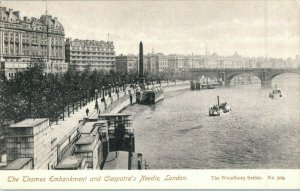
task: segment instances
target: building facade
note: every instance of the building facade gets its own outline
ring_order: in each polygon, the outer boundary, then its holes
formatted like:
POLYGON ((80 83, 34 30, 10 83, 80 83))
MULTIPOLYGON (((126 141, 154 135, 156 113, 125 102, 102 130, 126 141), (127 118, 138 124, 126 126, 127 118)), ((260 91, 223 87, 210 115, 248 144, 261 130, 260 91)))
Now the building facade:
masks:
POLYGON ((134 55, 124 55, 120 54, 122 55, 116 57, 116 68, 118 72, 125 73, 134 73, 138 72, 138 57, 134 55))
POLYGON ((66 55, 65 53, 66 58, 66 62, 69 63, 69 67, 71 67, 79 71, 82 71, 88 67, 92 70, 105 70, 107 71, 116 69, 116 59, 114 47, 113 42, 98 41, 92 40, 83 40, 67 38, 65 45, 66 55))
POLYGON ((148 53, 148 55, 144 55, 144 72, 147 73, 154 75, 157 74, 158 70, 156 62, 155 55, 153 54, 148 53))
POLYGON ((39 65, 44 68, 45 73, 65 71, 67 69, 67 65, 64 61, 65 57, 64 38, 64 29, 62 25, 55 16, 53 19, 51 15, 44 14, 39 19, 34 17, 30 18, 27 17, 21 18, 19 11, 14 11, 5 7, 0 7, 0 64, 1 70, 7 78, 12 78, 19 73, 35 65, 39 65))
POLYGON ((156 67, 158 70, 158 72, 167 72, 168 70, 168 61, 167 56, 166 56, 161 53, 157 53, 155 56, 156 67))
MULTIPOLYGON (((30 162, 33 164, 30 165, 34 169, 47 169, 49 168, 48 164, 50 164, 51 157, 49 157, 52 148, 51 145, 51 130, 49 124, 49 119, 44 118, 42 119, 27 119, 15 124, 11 125, 9 129, 9 133, 7 139, 7 162, 9 163, 21 158, 29 159, 24 161, 18 161, 24 163, 22 166, 30 162)), ((11 167, 15 167, 12 164, 11 167)))

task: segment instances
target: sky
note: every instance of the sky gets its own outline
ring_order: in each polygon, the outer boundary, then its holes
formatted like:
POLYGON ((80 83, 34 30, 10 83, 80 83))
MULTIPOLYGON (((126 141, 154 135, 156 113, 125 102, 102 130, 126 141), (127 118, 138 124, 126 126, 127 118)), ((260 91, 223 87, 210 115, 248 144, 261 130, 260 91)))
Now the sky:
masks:
POLYGON ((2 6, 20 11, 21 16, 38 17, 45 13, 47 3, 48 14, 57 17, 64 27, 66 37, 95 40, 109 40, 114 42, 116 54, 138 54, 139 42, 143 40, 144 48, 144 53, 151 52, 169 54, 186 54, 203 55, 206 51, 206 43, 209 54, 215 52, 220 55, 231 55, 235 52, 243 56, 256 57, 260 56, 282 58, 293 57, 300 53, 300 0, 258 0, 254 1, 242 0, 222 0, 158 1, 132 1, 49 1, 13 1, 1 1, 2 6))

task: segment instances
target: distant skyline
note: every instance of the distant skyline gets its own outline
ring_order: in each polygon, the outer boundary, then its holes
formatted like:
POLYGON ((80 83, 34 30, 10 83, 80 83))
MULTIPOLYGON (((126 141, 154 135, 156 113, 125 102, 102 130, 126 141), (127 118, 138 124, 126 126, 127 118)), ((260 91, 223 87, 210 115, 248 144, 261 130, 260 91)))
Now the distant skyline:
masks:
MULTIPOLYGON (((152 47, 156 53, 173 54, 205 54, 205 44, 211 53, 215 52, 220 55, 228 56, 238 52, 241 56, 256 57, 263 56, 278 58, 294 57, 300 54, 300 4, 298 0, 250 1, 245 0, 225 1, 215 0, 211 1, 47 1, 48 13, 57 18, 64 25, 66 37, 94 40, 110 40, 114 42, 116 54, 138 54, 139 42, 144 41, 144 53, 152 52, 152 47)), ((21 17, 39 17, 46 11, 46 1, 2 1, 1 5, 20 12, 21 17)))

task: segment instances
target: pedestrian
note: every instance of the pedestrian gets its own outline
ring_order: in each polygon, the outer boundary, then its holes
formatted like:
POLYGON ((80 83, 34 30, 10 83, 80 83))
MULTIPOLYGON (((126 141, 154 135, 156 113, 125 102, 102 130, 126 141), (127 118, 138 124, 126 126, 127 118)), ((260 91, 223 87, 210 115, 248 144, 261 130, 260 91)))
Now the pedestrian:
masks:
POLYGON ((86 112, 87 117, 89 113, 89 109, 87 107, 86 112))
POLYGON ((131 90, 128 90, 129 94, 130 102, 131 107, 133 105, 132 100, 133 97, 132 96, 131 90))
POLYGON ((131 107, 133 105, 132 100, 133 98, 131 93, 130 96, 130 101, 131 107))
POLYGON ((95 109, 98 110, 99 108, 98 102, 96 101, 95 109))
POLYGON ((116 90, 117 98, 119 101, 119 90, 118 89, 116 90))

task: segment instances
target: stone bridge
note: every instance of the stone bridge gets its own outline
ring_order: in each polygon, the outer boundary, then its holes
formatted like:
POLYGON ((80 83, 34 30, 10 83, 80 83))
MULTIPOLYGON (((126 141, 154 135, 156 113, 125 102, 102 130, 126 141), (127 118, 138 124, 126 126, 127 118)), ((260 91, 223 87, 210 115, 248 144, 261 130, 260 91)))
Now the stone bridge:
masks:
POLYGON ((284 73, 293 73, 300 74, 300 68, 230 68, 220 69, 216 68, 212 69, 206 68, 193 68, 195 69, 190 69, 190 71, 192 75, 192 79, 194 80, 198 80, 203 76, 207 77, 214 78, 222 79, 222 82, 227 86, 229 86, 231 81, 233 77, 241 74, 248 74, 253 75, 257 77, 261 80, 261 83, 262 87, 271 87, 272 83, 272 79, 277 76, 284 73))

